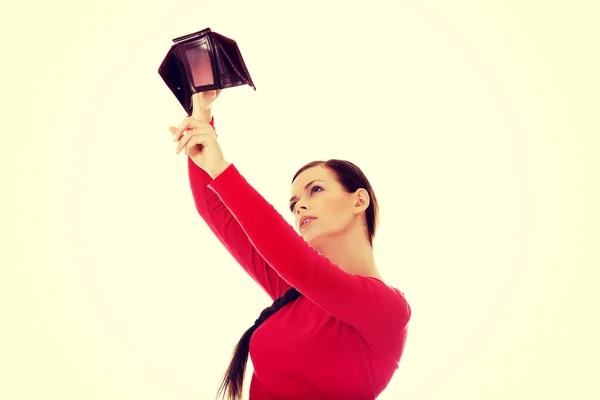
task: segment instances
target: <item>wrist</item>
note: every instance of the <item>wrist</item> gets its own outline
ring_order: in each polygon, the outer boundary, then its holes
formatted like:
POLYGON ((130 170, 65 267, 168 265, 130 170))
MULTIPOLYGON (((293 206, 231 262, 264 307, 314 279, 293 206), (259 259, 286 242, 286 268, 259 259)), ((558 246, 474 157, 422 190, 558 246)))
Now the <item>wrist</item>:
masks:
POLYGON ((216 167, 206 172, 212 177, 210 178, 214 179, 227 169, 231 164, 226 161, 224 161, 216 167))

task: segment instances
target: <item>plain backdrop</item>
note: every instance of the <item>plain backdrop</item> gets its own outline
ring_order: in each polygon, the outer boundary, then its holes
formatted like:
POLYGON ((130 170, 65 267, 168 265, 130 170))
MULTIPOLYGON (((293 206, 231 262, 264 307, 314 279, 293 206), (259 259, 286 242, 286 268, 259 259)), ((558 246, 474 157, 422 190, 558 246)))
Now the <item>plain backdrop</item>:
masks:
POLYGON ((3 2, 0 9, 2 166, 0 276, 0 398, 8 400, 213 399, 236 342, 270 300, 225 251, 197 214, 190 193, 185 155, 176 155, 167 127, 178 124, 186 114, 156 72, 175 37, 208 27, 238 42, 257 89, 246 86, 224 90, 213 110, 224 156, 291 222, 287 206, 291 177, 304 162, 338 157, 358 164, 370 178, 381 206, 381 224, 375 240, 376 262, 386 281, 404 292, 414 310, 405 354, 391 383, 379 399, 443 400, 498 399, 598 399, 600 395, 592 380, 598 378, 598 271, 599 223, 598 137, 599 79, 597 8, 594 2, 402 1, 165 1, 113 0, 101 1, 3 2))

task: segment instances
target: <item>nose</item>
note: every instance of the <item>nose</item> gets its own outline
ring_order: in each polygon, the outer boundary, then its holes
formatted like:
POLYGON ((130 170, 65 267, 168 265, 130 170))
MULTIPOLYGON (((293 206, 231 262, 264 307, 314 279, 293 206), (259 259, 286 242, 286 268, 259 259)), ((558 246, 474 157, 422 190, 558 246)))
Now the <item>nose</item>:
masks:
POLYGON ((307 208, 302 202, 302 200, 300 200, 296 203, 295 207, 296 213, 299 214, 300 212, 300 210, 307 210, 307 208))

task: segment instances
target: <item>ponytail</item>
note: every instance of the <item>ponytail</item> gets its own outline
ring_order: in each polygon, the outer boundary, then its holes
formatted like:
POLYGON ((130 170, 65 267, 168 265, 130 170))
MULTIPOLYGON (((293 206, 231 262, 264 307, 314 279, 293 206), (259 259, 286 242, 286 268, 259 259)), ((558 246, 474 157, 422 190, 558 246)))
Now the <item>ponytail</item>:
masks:
POLYGON ((264 309, 259 316, 252 327, 249 328, 242 336, 234 350, 232 359, 216 396, 228 400, 240 400, 242 395, 243 382, 249 351, 251 336, 262 323, 272 315, 283 307, 299 298, 301 294, 294 288, 290 288, 285 294, 274 301, 272 305, 264 309))

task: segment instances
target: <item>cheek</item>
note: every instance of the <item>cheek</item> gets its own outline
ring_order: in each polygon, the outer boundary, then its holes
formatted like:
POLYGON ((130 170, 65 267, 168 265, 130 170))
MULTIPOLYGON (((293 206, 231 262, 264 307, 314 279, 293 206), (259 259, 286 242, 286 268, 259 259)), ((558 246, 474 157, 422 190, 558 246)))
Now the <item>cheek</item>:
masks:
POLYGON ((326 214, 326 217, 329 222, 337 227, 342 227, 346 225, 350 222, 352 218, 352 214, 345 202, 337 200, 330 200, 324 202, 323 206, 324 206, 323 210, 326 214))

